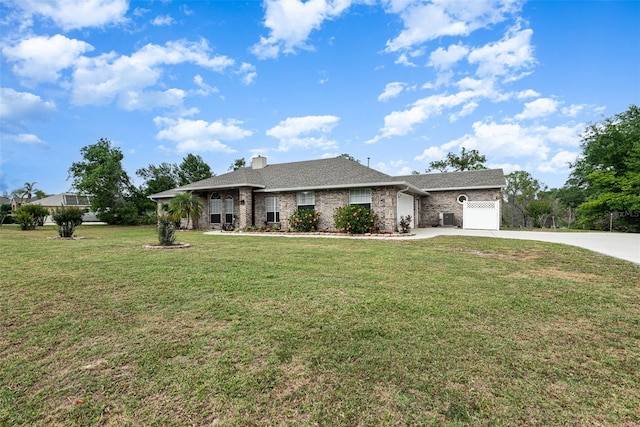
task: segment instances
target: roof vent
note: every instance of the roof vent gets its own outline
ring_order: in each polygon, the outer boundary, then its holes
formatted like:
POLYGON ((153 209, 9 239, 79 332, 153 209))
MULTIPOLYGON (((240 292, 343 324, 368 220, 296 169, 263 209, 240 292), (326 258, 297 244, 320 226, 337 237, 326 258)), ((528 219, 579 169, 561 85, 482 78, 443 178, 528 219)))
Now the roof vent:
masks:
POLYGON ((267 164, 267 158, 262 156, 252 157, 252 161, 251 165, 252 169, 260 169, 264 168, 267 164))

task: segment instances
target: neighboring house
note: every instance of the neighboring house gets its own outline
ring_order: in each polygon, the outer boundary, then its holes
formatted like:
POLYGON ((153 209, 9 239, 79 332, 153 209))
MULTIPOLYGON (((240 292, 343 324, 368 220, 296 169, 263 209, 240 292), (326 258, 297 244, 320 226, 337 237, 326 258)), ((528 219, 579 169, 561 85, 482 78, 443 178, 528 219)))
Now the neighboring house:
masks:
MULTIPOLYGON (((384 232, 396 232, 400 217, 409 215, 413 217, 412 226, 424 227, 434 225, 433 219, 438 217, 440 211, 434 211, 440 202, 433 205, 429 203, 431 194, 429 181, 418 180, 432 175, 414 175, 403 177, 393 177, 343 157, 268 165, 265 157, 259 156, 252 159, 251 166, 149 196, 158 204, 158 213, 165 211, 172 197, 189 190, 201 198, 204 210, 197 227, 217 229, 228 223, 236 227, 259 226, 272 223, 279 223, 282 229, 289 229, 288 218, 297 209, 312 208, 320 213, 319 229, 324 230, 334 230, 333 214, 336 208, 350 204, 366 206, 374 210, 380 219, 380 230, 384 232)), ((475 172, 463 173, 472 175, 462 180, 471 184, 478 180, 478 185, 460 188, 456 184, 450 187, 457 191, 456 195, 464 193, 471 200, 480 200, 482 196, 491 197, 487 201, 497 201, 499 210, 500 197, 494 198, 504 184, 504 177, 501 169, 489 172, 494 179, 489 188, 489 181, 471 178, 475 172)), ((434 190, 446 200, 449 187, 434 190)), ((455 173, 444 173, 436 175, 456 177, 455 173)))
MULTIPOLYGON (((90 207, 90 202, 91 196, 87 195, 80 195, 73 193, 62 193, 41 198, 24 204, 37 204, 47 208, 51 213, 55 209, 62 206, 71 207, 76 207, 82 209, 86 212, 83 216, 83 222, 95 222, 99 221, 94 213, 89 211, 90 207)), ((50 216, 46 218, 46 222, 51 222, 50 216)))

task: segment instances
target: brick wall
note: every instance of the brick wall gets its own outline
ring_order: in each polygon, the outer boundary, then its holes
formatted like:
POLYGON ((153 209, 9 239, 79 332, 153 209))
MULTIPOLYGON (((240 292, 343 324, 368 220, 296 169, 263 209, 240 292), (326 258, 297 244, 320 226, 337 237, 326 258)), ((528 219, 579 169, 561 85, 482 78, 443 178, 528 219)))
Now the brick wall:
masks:
MULTIPOLYGON (((348 205, 349 201, 349 189, 339 189, 335 190, 315 190, 315 210, 320 213, 319 230, 335 231, 333 216, 336 208, 348 205)), ((397 192, 396 188, 382 187, 372 188, 372 196, 371 207, 377 213, 380 220, 380 230, 389 232, 396 230, 397 192)), ((266 218, 265 197, 276 195, 280 197, 280 219, 281 229, 285 230, 289 228, 288 218, 297 208, 297 192, 283 192, 281 193, 254 193, 255 213, 255 226, 262 226, 266 218)))
POLYGON ((443 191, 430 191, 430 196, 421 197, 420 202, 420 208, 421 212, 418 227, 431 227, 439 224, 439 213, 454 213, 454 224, 457 226, 462 226, 463 210, 463 205, 456 200, 462 194, 466 195, 468 201, 501 200, 501 193, 499 189, 487 189, 485 190, 465 190, 443 191))

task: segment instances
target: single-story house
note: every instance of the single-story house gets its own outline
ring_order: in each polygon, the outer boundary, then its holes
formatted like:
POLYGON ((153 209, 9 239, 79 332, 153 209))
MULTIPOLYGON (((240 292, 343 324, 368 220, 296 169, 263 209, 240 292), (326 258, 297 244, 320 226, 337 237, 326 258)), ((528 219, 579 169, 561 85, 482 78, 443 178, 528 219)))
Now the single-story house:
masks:
MULTIPOLYGON (((73 193, 60 193, 32 201, 24 204, 38 204, 48 209, 52 213, 56 208, 60 208, 61 206, 70 207, 76 207, 86 211, 83 217, 83 222, 95 222, 99 221, 95 213, 89 211, 90 207, 90 202, 91 196, 87 195, 80 195, 73 193)), ((51 217, 50 216, 46 218, 45 222, 52 222, 51 217)))
POLYGON ((464 226, 466 221, 475 227, 498 229, 500 221, 500 190, 506 183, 501 169, 393 177, 343 157, 268 165, 265 156, 253 157, 250 166, 149 196, 158 206, 158 213, 165 211, 173 196, 190 191, 202 198, 203 213, 197 227, 207 229, 219 229, 228 223, 240 228, 276 223, 283 229, 289 229, 288 218, 297 209, 312 208, 320 213, 319 229, 334 230, 333 214, 336 208, 347 205, 361 205, 374 209, 380 220, 380 232, 396 232, 400 216, 412 215, 412 227, 445 226, 464 226), (483 202, 486 206, 484 210, 470 209, 471 202, 483 202), (475 210, 481 212, 482 222, 474 221, 475 210), (488 215, 492 221, 485 221, 488 215))

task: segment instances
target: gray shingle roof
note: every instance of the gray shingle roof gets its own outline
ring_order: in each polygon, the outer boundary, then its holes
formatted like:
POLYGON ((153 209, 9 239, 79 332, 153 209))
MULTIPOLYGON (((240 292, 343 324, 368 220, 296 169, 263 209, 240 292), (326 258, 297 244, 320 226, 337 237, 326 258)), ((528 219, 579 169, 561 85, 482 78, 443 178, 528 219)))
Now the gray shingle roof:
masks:
POLYGON ((240 187, 245 186, 252 187, 259 192, 316 190, 323 189, 390 185, 409 187, 411 192, 424 195, 431 190, 497 188, 506 185, 502 169, 492 169, 473 171, 401 176, 393 177, 343 157, 267 165, 263 168, 257 169, 247 167, 149 196, 153 199, 168 198, 185 191, 196 190, 209 190, 240 187))
POLYGON ((504 187, 506 183, 502 169, 485 169, 480 170, 457 172, 450 172, 426 174, 401 176, 394 178, 396 179, 408 182, 425 191, 437 191, 461 189, 475 189, 498 188, 504 187))
MULTIPOLYGON (((368 167, 342 157, 268 165, 260 169, 255 169, 248 167, 210 178, 150 196, 153 199, 172 196, 178 193, 191 190, 206 190, 220 188, 236 188, 242 186, 254 187, 258 191, 292 191, 309 189, 341 188, 380 185, 410 185, 410 184, 368 167)), ((413 188, 414 192, 421 193, 418 188, 413 188)))

